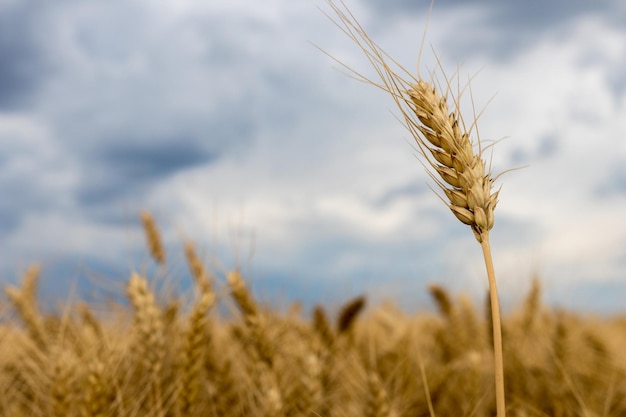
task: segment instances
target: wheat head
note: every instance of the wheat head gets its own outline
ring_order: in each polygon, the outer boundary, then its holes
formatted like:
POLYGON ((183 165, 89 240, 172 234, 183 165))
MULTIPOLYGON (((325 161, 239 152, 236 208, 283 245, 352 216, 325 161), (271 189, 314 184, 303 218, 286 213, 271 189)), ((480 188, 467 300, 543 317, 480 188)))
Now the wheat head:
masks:
POLYGON ((108 415, 108 410, 114 402, 115 397, 112 389, 112 385, 107 376, 105 363, 96 357, 95 359, 90 359, 87 366, 88 374, 86 383, 84 396, 83 415, 93 417, 104 417, 108 415))
POLYGON ((486 165, 482 158, 482 150, 475 151, 468 132, 462 130, 463 123, 458 109, 452 112, 448 110, 447 98, 439 93, 436 87, 420 79, 403 92, 410 100, 410 107, 415 117, 408 116, 407 122, 422 135, 414 135, 420 149, 433 170, 440 176, 441 180, 430 174, 449 200, 448 206, 458 220, 470 226, 477 240, 481 242, 485 233, 492 229, 494 224, 494 210, 497 203, 498 191, 491 192, 494 179, 490 172, 486 171, 486 165))
POLYGON ((367 417, 391 417, 397 415, 392 408, 392 404, 389 398, 389 395, 379 375, 373 370, 367 372, 367 392, 365 400, 363 415, 367 417))
POLYGON ((339 20, 330 19, 360 47, 374 68, 381 81, 376 81, 355 70, 333 57, 329 56, 354 75, 358 79, 381 89, 391 95, 401 113, 404 124, 415 140, 419 151, 425 159, 428 173, 447 197, 447 204, 457 219, 471 227, 477 240, 482 242, 486 234, 494 225, 494 210, 497 203, 498 191, 491 192, 495 180, 483 159, 483 153, 488 147, 482 147, 479 140, 475 143, 469 138, 475 127, 475 121, 468 126, 464 122, 459 109, 463 91, 460 87, 456 96, 452 96, 453 110, 449 109, 448 101, 453 82, 439 65, 440 75, 444 80, 445 88, 438 87, 436 72, 431 73, 427 80, 419 74, 414 75, 400 65, 372 40, 343 3, 344 10, 339 6, 329 1, 339 20))
POLYGON ((160 232, 152 215, 146 211, 141 211, 140 216, 146 237, 147 242, 152 258, 160 265, 165 264, 166 254, 161 238, 160 232))
POLYGON ((195 305, 191 314, 185 336, 185 342, 182 354, 183 355, 181 367, 181 388, 179 396, 180 404, 180 409, 183 415, 190 416, 195 415, 198 399, 202 393, 202 389, 200 377, 204 360, 204 356, 208 350, 206 346, 209 342, 208 325, 208 319, 207 314, 214 304, 216 298, 213 293, 204 293, 195 305))
POLYGON ((184 246, 184 250, 188 266, 196 285, 200 291, 204 294, 212 293, 212 280, 204 265, 197 254, 193 242, 186 242, 184 246))
POLYGON ((128 296, 135 310, 135 322, 140 339, 137 341, 141 350, 140 356, 149 371, 154 374, 158 374, 162 365, 165 347, 164 332, 164 326, 161 313, 155 299, 153 292, 148 287, 147 279, 136 273, 132 273, 127 289, 128 296))
POLYGON ((22 287, 20 288, 9 286, 5 287, 5 292, 20 315, 25 324, 31 338, 42 351, 46 351, 48 348, 47 338, 44 319, 39 312, 37 305, 36 294, 40 270, 39 265, 31 265, 22 278, 22 287))
POLYGON ((166 353, 166 344, 162 312, 156 302, 154 294, 149 288, 146 278, 133 272, 127 286, 127 295, 134 309, 136 332, 137 338, 134 342, 135 355, 138 362, 142 364, 148 373, 152 387, 152 405, 154 411, 162 409, 161 382, 164 360, 166 353))
POLYGON ((350 332, 354 325, 360 313, 364 310, 366 303, 366 298, 363 296, 358 296, 344 304, 341 309, 338 316, 337 321, 337 328, 339 334, 345 334, 350 332))
POLYGON ((327 350, 331 350, 335 343, 336 335, 329 322, 329 320, 325 310, 321 305, 317 305, 314 309, 313 316, 313 321, 312 325, 313 329, 320 339, 323 345, 327 350))

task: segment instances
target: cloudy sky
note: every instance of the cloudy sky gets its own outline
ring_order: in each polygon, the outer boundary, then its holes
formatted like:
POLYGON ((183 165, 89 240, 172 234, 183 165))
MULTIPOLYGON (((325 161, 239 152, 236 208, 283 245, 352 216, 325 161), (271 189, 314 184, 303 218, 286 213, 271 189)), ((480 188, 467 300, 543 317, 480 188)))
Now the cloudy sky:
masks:
MULTIPOLYGON (((66 294, 72 283, 125 280, 131 270, 151 268, 137 213, 144 208, 152 212, 161 226, 169 253, 168 273, 184 282, 187 274, 181 255, 183 239, 194 239, 205 259, 220 272, 239 264, 261 298, 285 303, 292 300, 339 302, 364 291, 376 300, 390 296, 408 308, 429 308, 425 287, 434 282, 481 300, 487 287, 480 249, 468 227, 459 223, 429 188, 432 183, 415 156, 410 137, 398 121, 393 102, 384 92, 350 78, 314 44, 366 75, 374 74, 358 48, 323 14, 333 12, 323 0, 109 1, 105 2, 0 0, 0 281, 14 283, 29 264, 36 261, 43 267, 42 290, 45 294, 66 294)), ((619 0, 484 1, 439 0, 434 5, 421 64, 423 71, 434 68, 433 48, 449 73, 459 66, 462 79, 473 76, 472 91, 477 108, 488 105, 479 122, 481 140, 505 139, 496 146, 493 158, 494 171, 527 166, 504 176, 491 239, 501 293, 507 307, 520 300, 534 275, 541 277, 547 301, 554 305, 600 312, 624 310, 626 293, 626 2, 619 0)), ((415 69, 430 1, 351 0, 347 4, 372 38, 407 68, 415 69)))

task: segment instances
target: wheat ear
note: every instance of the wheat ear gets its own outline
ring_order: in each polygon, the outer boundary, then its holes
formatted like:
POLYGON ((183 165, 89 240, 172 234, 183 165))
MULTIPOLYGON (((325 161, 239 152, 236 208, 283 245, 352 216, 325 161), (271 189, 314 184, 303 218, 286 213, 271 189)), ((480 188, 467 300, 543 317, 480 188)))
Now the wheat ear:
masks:
POLYGON ((363 296, 359 296, 349 301, 341 307, 337 320, 337 329, 339 334, 348 334, 353 327, 360 313, 364 310, 366 303, 366 298, 363 296))
POLYGON ((274 347, 267 336, 267 328, 265 319, 262 315, 258 306, 239 271, 235 270, 227 274, 227 280, 231 290, 231 294, 244 317, 245 329, 249 333, 245 336, 249 337, 255 352, 258 357, 268 368, 272 369, 274 365, 274 347))
POLYGON ((10 286, 5 288, 5 292, 17 310, 25 324, 28 332, 30 336, 35 343, 43 352, 47 352, 48 346, 44 320, 38 310, 37 305, 36 294, 40 270, 39 265, 32 265, 27 271, 22 278, 22 289, 10 286))
POLYGON ((203 292, 194 307, 189 320, 188 328, 186 332, 183 353, 181 385, 181 390, 179 398, 181 413, 186 416, 190 416, 197 415, 196 411, 198 400, 202 393, 202 387, 200 379, 202 367, 208 341, 208 319, 207 314, 214 304, 216 298, 214 293, 210 292, 203 292))
POLYGON ((327 350, 331 350, 335 343, 336 335, 330 324, 326 312, 322 306, 318 305, 314 307, 313 320, 313 329, 320 339, 323 345, 327 350))
POLYGON ((152 257, 159 265, 165 265, 166 253, 161 238, 160 232, 152 215, 146 211, 141 211, 140 216, 146 237, 149 250, 152 257))
POLYGON ((153 292, 149 289, 146 278, 136 273, 132 273, 127 288, 127 295, 134 308, 136 329, 138 337, 135 341, 135 353, 148 372, 152 383, 153 410, 162 410, 161 378, 164 359, 166 351, 165 344, 164 325, 161 312, 156 302, 153 292))
POLYGON ((52 365, 49 371, 50 383, 50 396, 52 416, 57 417, 64 417, 68 415, 72 407, 73 398, 72 387, 74 375, 74 365, 70 359, 70 355, 67 351, 59 350, 50 355, 52 365))
POLYGON ((188 266, 196 285, 202 294, 213 293, 212 284, 212 278, 197 254, 193 242, 186 242, 184 246, 184 250, 188 266))
POLYGON ((392 410, 392 406, 386 389, 378 374, 373 370, 369 370, 367 376, 367 395, 364 406, 364 416, 369 417, 390 417, 396 414, 392 410))
POLYGON ((115 399, 111 384, 106 373, 106 367, 104 362, 97 358, 89 359, 89 363, 87 367, 87 378, 84 397, 84 406, 83 415, 91 417, 104 417, 108 415, 108 410, 115 399))
POLYGON ((442 199, 459 221, 470 226, 477 241, 481 244, 489 282, 493 329, 497 417, 505 417, 504 376, 499 303, 489 240, 489 232, 494 224, 494 210, 497 203, 498 191, 492 192, 492 187, 495 180, 483 159, 484 149, 478 141, 476 148, 469 137, 475 127, 475 120, 467 129, 460 112, 459 107, 462 91, 452 98, 454 108, 451 112, 448 107, 448 97, 452 83, 439 64, 446 88, 442 91, 437 85, 433 73, 427 81, 419 74, 413 75, 400 65, 372 40, 344 4, 340 7, 329 0, 329 4, 339 19, 333 22, 360 47, 380 78, 379 82, 372 80, 335 59, 340 64, 360 80, 372 84, 391 95, 400 111, 406 127, 415 139, 418 149, 424 158, 427 171, 447 199, 442 199))
POLYGON ((522 327, 524 334, 528 335, 532 331, 537 319, 539 313, 541 300, 541 286, 538 277, 534 277, 532 281, 532 285, 530 290, 526 297, 524 304, 522 327))
POLYGON ((452 317, 454 308, 452 300, 450 295, 446 289, 436 284, 431 284, 428 288, 431 295, 437 306, 440 311, 441 315, 448 319, 452 317))
POLYGON ((267 334, 267 324, 252 294, 246 285, 239 271, 235 270, 227 274, 227 280, 232 296, 244 317, 247 341, 252 345, 252 359, 254 363, 254 371, 256 380, 264 390, 264 405, 266 415, 272 417, 285 417, 283 395, 282 395, 275 370, 276 347, 270 341, 267 334))

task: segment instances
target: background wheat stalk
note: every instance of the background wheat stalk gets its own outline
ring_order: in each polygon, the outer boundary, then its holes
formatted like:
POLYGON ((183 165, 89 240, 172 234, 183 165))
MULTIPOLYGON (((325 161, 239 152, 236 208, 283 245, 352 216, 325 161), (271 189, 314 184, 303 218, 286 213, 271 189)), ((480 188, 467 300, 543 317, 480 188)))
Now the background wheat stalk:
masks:
MULTIPOLYGON (((219 290, 221 278, 205 267, 189 241, 184 246, 197 295, 187 316, 181 314, 182 298, 160 305, 163 295, 154 293, 149 277, 132 272, 127 285, 127 302, 105 301, 100 308, 82 303, 65 305, 62 312, 43 313, 37 307, 38 267, 29 268, 18 287, 8 287, 6 300, 0 299, 0 416, 167 416, 383 416, 439 416, 493 416, 495 403, 492 399, 492 356, 486 335, 492 333, 491 306, 488 302, 488 327, 465 296, 456 297, 444 287, 432 285, 429 290, 441 313, 408 315, 389 304, 364 313, 365 297, 352 298, 331 315, 319 305, 308 320, 293 309, 284 316, 258 302, 237 269, 224 277, 243 319, 220 316, 220 301, 228 302, 219 290)), ((559 309, 552 311, 542 304, 540 284, 535 281, 521 309, 506 321, 509 413, 516 416, 626 416, 626 358, 623 347, 626 342, 626 320, 623 315, 603 318, 581 316, 559 309)))
POLYGON ((481 244, 489 282, 493 328, 497 413, 499 417, 505 417, 504 376, 499 302, 489 240, 489 232, 494 224, 494 213, 499 191, 492 192, 493 183, 497 178, 492 175, 483 158, 484 149, 478 140, 476 144, 469 138, 476 125, 476 116, 468 127, 459 111, 462 88, 455 95, 451 94, 452 84, 439 62, 439 72, 443 79, 444 89, 440 88, 434 71, 426 80, 419 74, 413 75, 399 64, 371 39, 343 2, 338 5, 329 0, 329 4, 339 19, 329 18, 360 47, 379 76, 380 81, 375 81, 334 59, 358 79, 378 87, 391 95, 401 112, 404 124, 415 139, 419 151, 426 162, 422 164, 446 197, 441 197, 457 219, 470 226, 477 241, 481 244), (454 104, 451 112, 448 107, 449 96, 454 104))

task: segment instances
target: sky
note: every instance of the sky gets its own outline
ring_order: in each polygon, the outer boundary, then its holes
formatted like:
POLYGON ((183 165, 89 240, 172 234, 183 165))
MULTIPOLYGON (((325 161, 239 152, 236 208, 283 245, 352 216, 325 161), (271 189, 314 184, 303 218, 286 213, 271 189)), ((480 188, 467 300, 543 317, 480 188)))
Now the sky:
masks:
MULTIPOLYGON (((414 311, 432 307, 426 290, 433 282, 482 302, 488 287, 480 249, 469 228, 456 220, 435 193, 388 94, 353 79, 322 50, 366 75, 376 76, 356 45, 329 20, 333 9, 322 0, 68 1, 0 0, 0 283, 15 283, 32 262, 42 265, 41 294, 44 298, 64 297, 74 289, 123 284, 133 270, 169 277, 184 289, 189 277, 182 255, 183 241, 191 239, 221 281, 225 271, 239 266, 260 299, 277 304, 339 303, 364 292, 373 304, 388 299, 414 311), (138 212, 150 210, 160 226, 168 252, 168 267, 157 270, 149 260, 138 212)), ((494 173, 518 167, 497 180, 501 189, 491 241, 498 283, 505 310, 519 304, 536 276, 542 281, 545 302, 552 306, 601 313, 622 312, 626 305, 626 3, 622 0, 484 1, 439 0, 433 5, 419 71, 433 70, 439 61, 449 74, 458 70, 462 81, 470 79, 476 111, 483 109, 478 124, 481 141, 498 141, 492 159, 494 173)), ((409 0, 351 0, 345 2, 368 33, 397 61, 415 72, 430 2, 409 0)))

